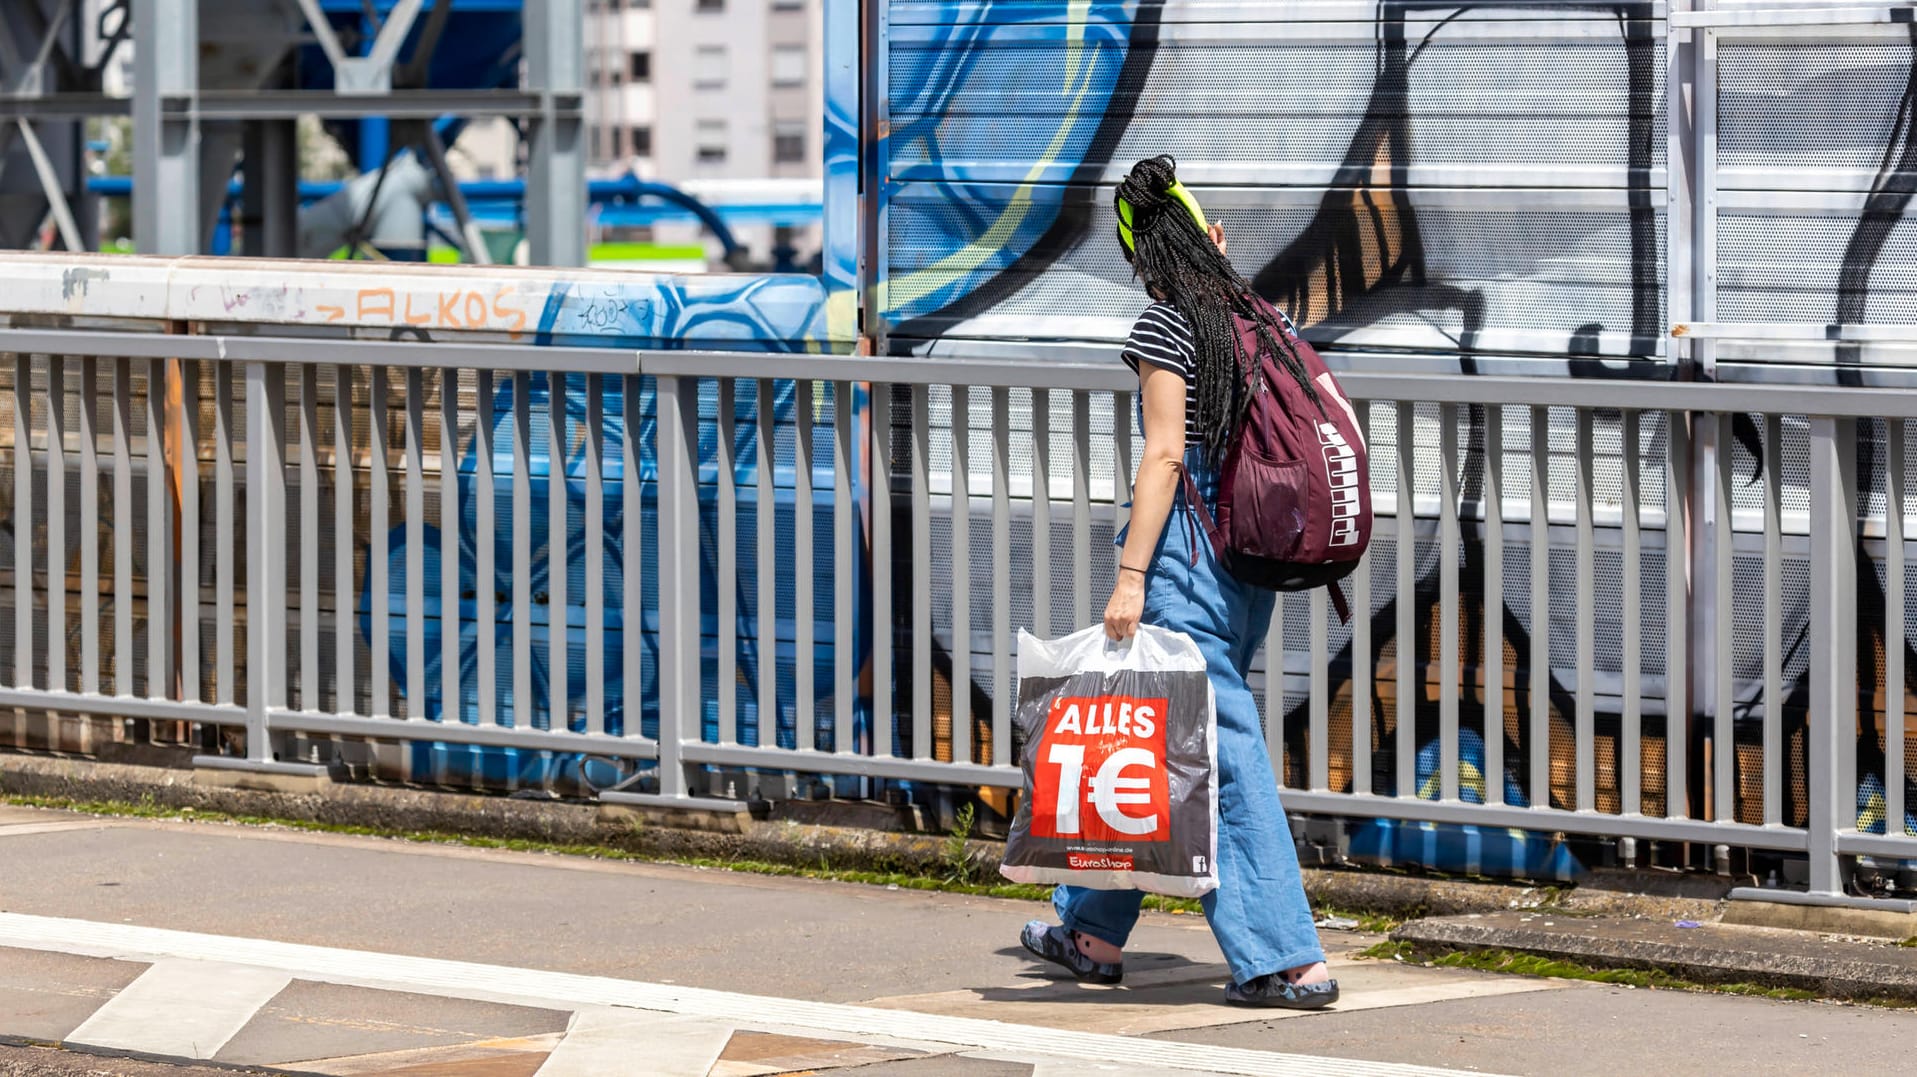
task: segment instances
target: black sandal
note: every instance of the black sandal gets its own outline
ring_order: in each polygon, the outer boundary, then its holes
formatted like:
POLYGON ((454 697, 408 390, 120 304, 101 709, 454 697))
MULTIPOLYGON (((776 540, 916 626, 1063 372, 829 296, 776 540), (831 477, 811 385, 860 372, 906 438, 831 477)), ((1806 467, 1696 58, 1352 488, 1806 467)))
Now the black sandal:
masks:
POLYGON ((1036 956, 1064 967, 1080 982, 1096 984, 1117 984, 1123 979, 1123 963, 1100 963, 1089 958, 1078 948, 1072 932, 1061 926, 1051 925, 1035 919, 1024 926, 1020 940, 1024 948, 1036 956))
POLYGON ((1288 981, 1280 974, 1267 974, 1253 979, 1243 984, 1231 983, 1226 987, 1226 1000, 1228 1004, 1243 1006, 1303 1010, 1314 1010, 1333 1004, 1339 999, 1339 989, 1336 980, 1307 984, 1299 984, 1288 981))

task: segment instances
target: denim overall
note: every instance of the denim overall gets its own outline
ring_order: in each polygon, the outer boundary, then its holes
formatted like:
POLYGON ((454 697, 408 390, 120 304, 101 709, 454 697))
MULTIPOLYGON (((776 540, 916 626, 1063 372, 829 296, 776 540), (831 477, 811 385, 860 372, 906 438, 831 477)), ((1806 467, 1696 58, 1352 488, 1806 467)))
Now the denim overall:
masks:
MULTIPOLYGON (((1206 657, 1216 703, 1219 781, 1218 888, 1202 897, 1202 906, 1236 983, 1324 960, 1268 753, 1260 713, 1245 678, 1268 627, 1277 597, 1272 592, 1240 583, 1221 567, 1181 488, 1151 562, 1145 586, 1142 621, 1189 634, 1206 657)), ((1122 948, 1137 921, 1143 894, 1134 890, 1094 890, 1060 884, 1052 897, 1063 926, 1122 948)), ((1215 498, 1217 481, 1196 448, 1187 452, 1185 464, 1207 502, 1215 498)), ((1122 548, 1124 531, 1115 540, 1122 548)))

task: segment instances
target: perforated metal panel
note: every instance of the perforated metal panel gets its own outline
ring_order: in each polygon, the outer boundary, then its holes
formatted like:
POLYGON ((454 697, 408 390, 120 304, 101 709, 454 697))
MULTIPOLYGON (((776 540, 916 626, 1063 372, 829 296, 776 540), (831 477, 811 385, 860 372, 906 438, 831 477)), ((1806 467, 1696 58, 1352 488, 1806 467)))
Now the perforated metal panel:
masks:
POLYGON ((1805 41, 1728 41, 1718 47, 1718 161, 1725 168, 1830 170, 1847 169, 1875 173, 1881 166, 1911 79, 1911 54, 1908 42, 1887 40, 1880 43, 1811 40, 1805 41))
MULTIPOLYGON (((1657 24, 1633 20, 1598 28, 1486 19, 1445 26, 1418 13, 1381 16, 1376 25, 1248 21, 1223 29, 1216 23, 1179 24, 1191 13, 1172 4, 1160 24, 1177 29, 1129 48, 1126 35, 1106 32, 1076 37, 986 30, 964 40, 970 66, 954 78, 954 35, 895 30, 889 61, 895 169, 903 175, 964 177, 992 167, 1024 171, 1051 161, 1059 131, 1117 114, 1125 121, 1112 158, 1119 163, 1170 150, 1199 169, 1282 167, 1293 182, 1322 182, 1339 168, 1368 112, 1390 107, 1390 90, 1379 83, 1391 49, 1405 61, 1404 106, 1410 165, 1461 164, 1494 171, 1499 164, 1534 169, 1547 185, 1552 166, 1625 166, 1632 163, 1631 136, 1662 131, 1662 47, 1657 24), (1058 76, 1070 64, 1123 63, 1130 51, 1135 86, 1089 103, 1081 88, 1058 76)), ((1640 153, 1661 166, 1664 140, 1652 136, 1640 153)))
MULTIPOLYGON (((1396 330, 1400 342, 1454 350, 1467 332, 1466 310, 1481 318, 1479 333, 1519 333, 1535 349, 1600 351, 1596 337, 1634 332, 1639 297, 1655 303, 1662 278, 1662 216, 1652 223, 1650 247, 1638 248, 1631 211, 1620 196, 1613 207, 1530 196, 1491 199, 1412 193, 1370 196, 1411 205, 1422 240, 1429 284, 1398 280, 1365 297, 1360 324, 1374 332, 1396 330)), ((949 298, 947 290, 980 266, 992 270, 1003 299, 967 316, 918 322, 923 331, 942 327, 955 335, 1061 336, 1121 340, 1148 301, 1112 237, 1116 223, 1109 189, 1076 192, 1061 210, 1058 189, 1032 192, 1045 211, 1086 218, 1085 241, 1050 258, 1019 262, 1017 249, 986 250, 956 263, 947 257, 951 248, 975 245, 1011 205, 1012 187, 904 186, 889 210, 890 317, 901 322, 931 314, 949 298)), ((1200 189, 1208 214, 1227 223, 1234 264, 1257 283, 1262 269, 1316 220, 1325 192, 1282 193, 1200 189)), ((1292 311, 1308 328, 1332 314, 1339 325, 1359 317, 1350 309, 1329 312, 1319 284, 1307 275, 1292 311)), ((1657 340, 1636 341, 1640 353, 1655 353, 1657 340)), ((1602 350, 1629 351, 1628 340, 1602 346, 1602 350)), ((1334 197, 1347 204, 1358 196, 1342 191, 1334 197)))

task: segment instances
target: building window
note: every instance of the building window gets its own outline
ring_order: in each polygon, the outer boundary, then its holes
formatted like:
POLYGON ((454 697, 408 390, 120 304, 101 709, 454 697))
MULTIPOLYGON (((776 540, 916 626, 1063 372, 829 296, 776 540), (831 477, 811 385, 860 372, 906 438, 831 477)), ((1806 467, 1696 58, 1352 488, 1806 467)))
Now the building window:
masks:
POLYGON ((695 11, 702 13, 715 13, 724 11, 724 0, 696 0, 695 11))
POLYGON ((775 11, 796 11, 803 10, 806 0, 771 0, 771 8, 775 11))
POLYGON ((647 157, 652 156, 652 129, 648 126, 635 126, 630 129, 629 136, 629 151, 632 156, 647 157))
POLYGON ((603 149, 604 144, 602 128, 595 126, 590 129, 589 135, 590 155, 594 160, 600 160, 604 158, 603 149))
POLYGON ((805 157, 805 124, 800 121, 776 121, 773 130, 773 161, 779 164, 788 164, 804 162, 805 157))
POLYGON ((723 164, 727 158, 727 123, 723 120, 699 120, 696 126, 696 159, 701 164, 723 164))
POLYGON ((779 45, 774 48, 771 65, 772 82, 775 87, 788 87, 801 86, 806 82, 807 51, 804 45, 779 45))
POLYGON ((725 88, 729 71, 728 53, 723 45, 702 45, 695 50, 693 88, 705 90, 719 90, 725 88))
POLYGON ((629 54, 629 73, 630 79, 634 84, 650 82, 650 52, 636 51, 629 54))

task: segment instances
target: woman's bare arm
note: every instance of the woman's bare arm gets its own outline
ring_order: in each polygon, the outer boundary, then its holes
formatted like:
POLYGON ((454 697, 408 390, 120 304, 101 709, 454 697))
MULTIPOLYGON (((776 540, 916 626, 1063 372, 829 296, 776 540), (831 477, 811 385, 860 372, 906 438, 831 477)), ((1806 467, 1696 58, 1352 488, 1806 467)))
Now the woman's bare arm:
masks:
POLYGON ((1122 640, 1131 637, 1142 614, 1145 574, 1150 571, 1152 558, 1170 515, 1182 473, 1185 438, 1186 383, 1177 374, 1149 364, 1140 365, 1145 443, 1134 487, 1129 529, 1120 557, 1117 582, 1105 614, 1105 626, 1111 639, 1122 640))

